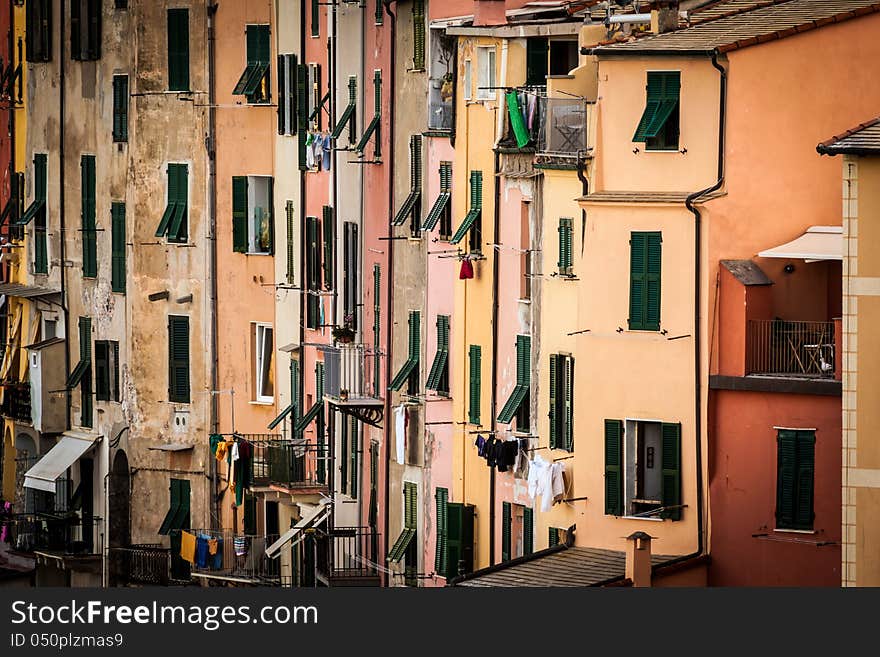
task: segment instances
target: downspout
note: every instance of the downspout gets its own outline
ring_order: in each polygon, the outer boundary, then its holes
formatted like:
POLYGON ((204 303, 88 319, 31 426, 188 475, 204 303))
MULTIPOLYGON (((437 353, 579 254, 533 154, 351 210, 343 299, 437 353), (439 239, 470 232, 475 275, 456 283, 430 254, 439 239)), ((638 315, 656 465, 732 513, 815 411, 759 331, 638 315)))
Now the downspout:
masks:
MULTIPOLYGON (((392 353, 393 305, 394 238, 391 222, 387 220, 387 246, 388 250, 386 292, 386 359, 384 389, 385 396, 384 425, 385 470, 384 477, 384 533, 387 543, 390 524, 389 506, 390 466, 391 414, 390 393, 392 353)), ((383 0, 384 9, 390 20, 390 60, 389 111, 388 138, 389 148, 394 149, 394 128, 395 106, 392 98, 396 88, 396 14, 391 11, 390 4, 395 0, 383 0)), ((394 203, 394 168, 395 159, 393 151, 388 156, 388 202, 389 214, 394 203)))
POLYGON ((694 553, 680 557, 668 563, 683 561, 700 556, 705 552, 703 515, 704 509, 702 447, 702 411, 701 310, 702 250, 701 246, 702 234, 702 216, 695 204, 700 197, 718 190, 723 186, 725 169, 724 164, 726 117, 727 71, 718 63, 718 51, 712 51, 712 66, 718 70, 720 75, 718 152, 717 163, 717 181, 709 187, 688 196, 684 204, 694 216, 694 301, 695 417, 695 432, 696 436, 695 451, 697 487, 697 549, 694 553))
MULTIPOLYGON (((499 286, 500 264, 499 252, 493 247, 492 321, 492 370, 491 379, 492 383, 491 400, 491 437, 496 438, 497 422, 498 344, 499 286)), ((489 537, 489 566, 495 565, 495 550, 496 488, 496 468, 490 468, 489 524, 490 528, 489 537)), ((494 191, 493 244, 499 242, 500 218, 500 155, 496 149, 494 153, 494 191)))
MULTIPOLYGON (((219 434, 219 408, 218 317, 217 252, 216 229, 216 208, 217 196, 216 173, 216 39, 214 17, 220 5, 214 3, 207 7, 208 29, 208 57, 209 131, 206 142, 208 161, 209 248, 209 278, 210 302, 209 307, 211 334, 210 354, 211 370, 210 418, 211 434, 219 434)), ((211 459, 212 496, 215 507, 215 516, 211 518, 211 528, 216 530, 222 517, 221 498, 218 494, 218 478, 216 461, 211 459)))
MULTIPOLYGON (((66 293, 66 282, 65 259, 66 254, 65 189, 65 80, 64 29, 65 23, 64 2, 59 7, 59 22, 60 40, 58 61, 59 65, 59 116, 59 196, 60 210, 59 215, 60 237, 60 285, 61 301, 63 305, 65 338, 65 381, 70 378, 70 321, 66 293)), ((71 429, 71 390, 67 387, 66 394, 66 428, 71 429)))
MULTIPOLYGON (((12 187, 14 183, 16 171, 16 140, 15 119, 16 107, 13 99, 9 111, 8 129, 10 136, 10 153, 8 198, 12 199, 12 187)), ((15 37, 14 3, 9 3, 9 19, 8 50, 10 62, 14 62, 15 45, 14 41, 15 37)), ((3 282, 10 282, 11 274, 11 265, 7 263, 3 268, 3 282)), ((12 236, 11 218, 4 234, 10 243, 12 236)), ((24 76, 24 64, 19 56, 18 64, 22 69, 19 80, 24 76)), ((4 451, 0 447, 0 454, 4 451)))
MULTIPOLYGON (((303 237, 306 215, 307 188, 306 181, 307 171, 300 169, 300 207, 301 211, 300 222, 299 257, 300 255, 299 282, 300 291, 299 298, 299 323, 298 356, 299 360, 298 375, 298 399, 293 401, 297 402, 296 415, 302 413, 300 401, 303 397, 305 388, 305 370, 304 353, 305 329, 304 325, 306 312, 307 285, 305 268, 306 258, 306 241, 303 237)), ((306 2, 300 2, 300 64, 305 64, 306 60, 306 2)), ((297 132, 297 140, 305 139, 307 135, 297 132)), ((293 419, 292 424, 291 438, 293 438, 293 429, 296 418, 293 419)))

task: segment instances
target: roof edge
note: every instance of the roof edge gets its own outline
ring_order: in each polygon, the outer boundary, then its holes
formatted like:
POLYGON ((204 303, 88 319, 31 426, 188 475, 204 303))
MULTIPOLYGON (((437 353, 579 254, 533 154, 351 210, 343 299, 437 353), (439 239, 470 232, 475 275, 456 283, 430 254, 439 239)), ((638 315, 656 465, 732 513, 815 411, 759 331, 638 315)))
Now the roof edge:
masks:
POLYGON ((505 561, 462 575, 455 577, 447 582, 447 586, 454 586, 459 583, 504 570, 510 567, 535 560, 539 558, 567 550, 570 546, 564 543, 533 553, 532 554, 505 561))

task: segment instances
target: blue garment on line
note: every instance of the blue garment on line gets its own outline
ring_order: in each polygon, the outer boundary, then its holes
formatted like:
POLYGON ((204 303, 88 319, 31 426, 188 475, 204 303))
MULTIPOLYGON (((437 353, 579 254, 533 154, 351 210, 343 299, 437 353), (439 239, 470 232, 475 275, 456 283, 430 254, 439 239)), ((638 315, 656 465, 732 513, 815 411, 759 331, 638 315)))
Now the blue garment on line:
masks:
POLYGON ((208 559, 208 541, 210 537, 200 533, 197 537, 195 559, 195 566, 199 568, 206 568, 208 559))

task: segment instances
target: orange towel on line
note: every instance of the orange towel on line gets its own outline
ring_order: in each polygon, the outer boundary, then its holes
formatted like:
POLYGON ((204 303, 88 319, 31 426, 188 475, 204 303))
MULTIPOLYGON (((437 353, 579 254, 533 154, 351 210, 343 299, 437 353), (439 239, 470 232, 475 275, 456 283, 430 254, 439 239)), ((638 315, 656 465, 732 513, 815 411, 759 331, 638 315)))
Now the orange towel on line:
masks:
POLYGON ((181 531, 181 546, 180 555, 182 559, 192 564, 194 563, 196 544, 196 535, 185 531, 181 531))

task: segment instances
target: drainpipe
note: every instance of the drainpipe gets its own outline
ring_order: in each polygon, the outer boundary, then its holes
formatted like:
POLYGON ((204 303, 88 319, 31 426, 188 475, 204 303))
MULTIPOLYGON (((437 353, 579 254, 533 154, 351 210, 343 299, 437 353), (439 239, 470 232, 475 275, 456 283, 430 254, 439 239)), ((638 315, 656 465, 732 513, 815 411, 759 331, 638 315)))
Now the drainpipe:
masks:
MULTIPOLYGON (((300 206, 301 212, 300 223, 301 227, 299 245, 300 266, 299 271, 299 285, 300 289, 299 300, 299 343, 298 392, 299 399, 291 401, 297 401, 297 414, 302 413, 302 409, 299 401, 303 398, 305 387, 305 363, 304 353, 305 329, 304 325, 306 310, 307 285, 305 268, 306 258, 306 241, 303 237, 306 213, 307 188, 306 181, 307 172, 300 169, 300 206)), ((306 60, 306 2, 300 2, 300 58, 299 63, 304 64, 306 60)), ((305 135, 298 132, 297 140, 306 139, 305 135)))
POLYGON ((689 195, 685 202, 686 207, 694 216, 694 246, 695 250, 694 271, 694 306, 695 412, 695 430, 696 436, 695 451, 697 486, 697 549, 694 553, 680 557, 669 563, 687 560, 701 555, 705 552, 703 515, 704 509, 702 447, 702 412, 701 397, 702 393, 701 330, 701 283, 702 271, 701 260, 702 218, 700 210, 694 205, 701 196, 720 190, 724 183, 724 159, 726 116, 727 72, 718 62, 718 51, 712 51, 712 66, 718 70, 720 75, 718 148, 717 167, 717 181, 709 187, 689 195))
MULTIPOLYGON (((59 158, 60 162, 59 171, 59 201, 60 205, 59 222, 61 236, 59 253, 60 261, 60 285, 61 301, 63 306, 65 339, 65 380, 69 379, 70 373, 70 342, 71 332, 69 312, 66 295, 66 274, 65 261, 66 251, 65 238, 66 234, 65 209, 65 70, 65 47, 64 28, 66 24, 64 8, 65 3, 61 2, 59 8, 59 30, 60 34, 59 57, 59 158)), ((66 428, 71 429, 71 392, 69 387, 66 391, 66 428)))
MULTIPOLYGON (((492 370, 491 379, 492 383, 491 400, 491 435, 496 438, 497 420, 498 342, 499 287, 500 263, 499 252, 493 247, 492 320, 492 370)), ((496 468, 490 468, 489 524, 490 528, 489 537, 489 566, 495 565, 495 550, 496 488, 496 468)), ((496 149, 494 155, 494 192, 493 243, 499 243, 500 217, 500 155, 496 149)))
MULTIPOLYGON (((216 50, 215 15, 220 5, 214 3, 207 7, 208 31, 208 55, 209 133, 206 141, 208 161, 209 245, 209 280, 210 299, 209 308, 211 332, 210 356, 211 368, 210 421, 211 431, 214 435, 219 432, 219 424, 218 329, 218 294, 217 271, 216 211, 217 195, 216 170, 216 50)), ((216 461, 211 459, 212 496, 215 507, 215 517, 211 517, 211 529, 218 529, 222 512, 220 497, 217 493, 218 481, 216 461)))
MULTIPOLYGON (((12 194, 12 186, 15 179, 16 167, 15 115, 16 109, 14 99, 9 110, 9 118, 8 125, 10 136, 10 142, 11 150, 10 154, 9 179, 9 197, 11 200, 12 194)), ((14 3, 9 3, 9 30, 7 47, 9 55, 10 63, 14 63, 15 43, 14 3)), ((7 263, 3 268, 3 282, 10 282, 11 268, 11 264, 7 263)), ((12 231, 10 218, 9 225, 4 233, 11 244, 12 231)), ((18 65, 22 67, 22 71, 21 76, 23 76, 24 66, 20 56, 18 65)), ((7 301, 7 310, 10 304, 7 301)), ((0 453, 2 453, 2 448, 0 448, 0 453)))
MULTIPOLYGON (((390 220, 387 224, 387 247, 388 251, 387 266, 386 299, 387 310, 386 315, 386 361, 384 389, 385 393, 384 428, 385 467, 384 488, 384 533, 387 543, 390 524, 389 507, 390 466, 391 416, 390 393, 392 353, 393 305, 394 238, 390 220)), ((395 106, 393 96, 396 86, 396 14, 391 11, 390 4, 395 0, 383 0, 384 10, 389 17, 390 27, 390 79, 389 90, 393 100, 389 104, 389 150, 394 148, 394 128, 395 106)), ((393 150, 388 157, 389 184, 388 189, 388 203, 389 213, 394 204, 394 168, 395 159, 393 150)))

